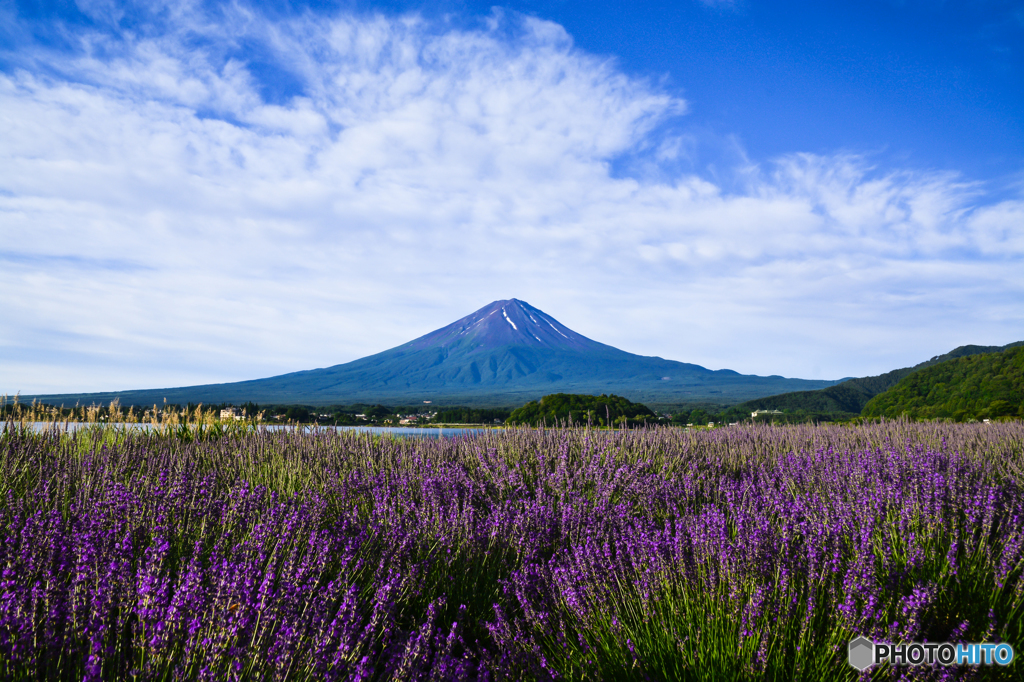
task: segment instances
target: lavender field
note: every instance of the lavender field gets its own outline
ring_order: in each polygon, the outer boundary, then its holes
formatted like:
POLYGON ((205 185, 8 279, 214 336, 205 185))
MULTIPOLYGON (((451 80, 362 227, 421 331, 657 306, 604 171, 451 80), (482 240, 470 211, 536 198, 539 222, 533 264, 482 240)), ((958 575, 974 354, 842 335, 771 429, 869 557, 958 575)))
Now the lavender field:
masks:
MULTIPOLYGON (((455 439, 407 439, 334 432, 242 432, 202 438, 100 427, 39 434, 12 426, 0 436, 0 679, 590 680, 859 679, 846 662, 846 642, 858 635, 894 641, 1008 642, 1024 650, 1024 424, 956 425, 895 422, 869 426, 756 427, 690 432, 665 428, 619 432, 582 429, 512 429, 455 439)), ((1006 668, 874 668, 871 679, 1020 679, 1024 670, 1017 661, 1006 668)))

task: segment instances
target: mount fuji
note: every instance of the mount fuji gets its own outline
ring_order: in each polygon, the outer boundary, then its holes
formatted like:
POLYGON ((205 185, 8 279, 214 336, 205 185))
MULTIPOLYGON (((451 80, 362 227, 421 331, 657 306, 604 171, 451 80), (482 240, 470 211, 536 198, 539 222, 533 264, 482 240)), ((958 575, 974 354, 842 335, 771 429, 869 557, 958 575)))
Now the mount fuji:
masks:
POLYGON ((45 402, 102 402, 118 398, 122 404, 185 403, 242 403, 322 405, 383 402, 394 404, 418 403, 513 406, 552 393, 617 394, 635 401, 662 404, 708 401, 734 402, 794 391, 824 388, 838 382, 745 375, 729 370, 712 370, 693 364, 632 354, 582 336, 528 303, 513 298, 494 302, 446 326, 397 347, 347 363, 256 380, 178 388, 36 397, 45 402))

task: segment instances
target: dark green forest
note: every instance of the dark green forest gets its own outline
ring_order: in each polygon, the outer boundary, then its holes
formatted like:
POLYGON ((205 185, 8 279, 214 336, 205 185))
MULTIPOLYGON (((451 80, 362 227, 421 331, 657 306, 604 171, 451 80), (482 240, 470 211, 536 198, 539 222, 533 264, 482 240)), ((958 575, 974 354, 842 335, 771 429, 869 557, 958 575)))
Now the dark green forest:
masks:
POLYGON ((901 368, 876 376, 854 378, 821 390, 793 392, 747 401, 726 409, 721 415, 723 421, 736 421, 747 418, 756 410, 780 410, 785 414, 772 419, 777 423, 787 423, 809 421, 836 421, 849 420, 864 414, 864 409, 872 399, 894 388, 907 378, 923 370, 945 364, 958 359, 1002 352, 1011 349, 1024 347, 1024 342, 1016 342, 1002 346, 965 345, 911 367, 901 368))
POLYGON ((453 407, 442 409, 428 422, 438 424, 502 424, 509 417, 511 410, 499 408, 484 408, 453 407))
POLYGON ((1024 347, 1016 347, 1002 352, 959 358, 914 373, 903 380, 894 388, 873 398, 865 407, 862 415, 869 418, 906 416, 913 419, 949 419, 960 421, 1013 417, 1024 417, 1024 347))
POLYGON ((616 395, 605 395, 595 396, 558 393, 546 396, 539 401, 532 401, 512 412, 506 423, 538 426, 543 425, 554 426, 564 423, 627 427, 660 422, 656 414, 645 406, 616 395))

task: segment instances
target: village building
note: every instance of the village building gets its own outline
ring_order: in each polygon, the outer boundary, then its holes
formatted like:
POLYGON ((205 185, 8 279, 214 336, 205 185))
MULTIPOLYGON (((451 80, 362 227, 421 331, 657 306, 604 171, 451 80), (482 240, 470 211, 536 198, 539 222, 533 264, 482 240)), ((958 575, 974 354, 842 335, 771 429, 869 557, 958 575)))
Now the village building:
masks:
POLYGON ((784 413, 778 410, 756 410, 751 413, 751 418, 756 418, 760 416, 781 415, 784 413))

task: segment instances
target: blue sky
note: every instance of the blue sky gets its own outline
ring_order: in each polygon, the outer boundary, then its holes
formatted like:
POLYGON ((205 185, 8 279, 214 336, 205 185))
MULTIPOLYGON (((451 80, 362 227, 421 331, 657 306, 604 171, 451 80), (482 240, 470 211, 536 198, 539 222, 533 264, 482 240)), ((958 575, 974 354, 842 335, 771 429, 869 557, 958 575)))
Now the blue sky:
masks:
POLYGON ((685 1, 646 4, 636 9, 604 2, 438 3, 15 3, 0 1, 0 318, 0 392, 23 393, 149 388, 254 378, 353 360, 428 332, 501 297, 525 299, 583 334, 626 350, 750 373, 822 378, 876 374, 970 343, 1002 344, 1024 338, 1024 2, 883 2, 825 3, 685 1))

